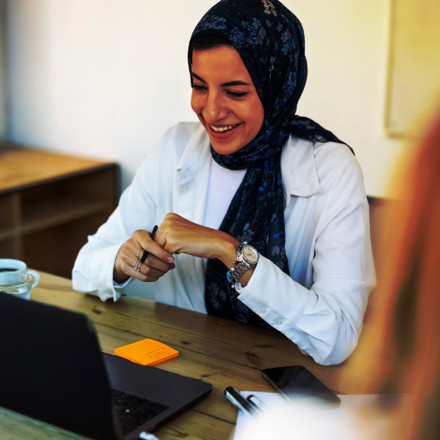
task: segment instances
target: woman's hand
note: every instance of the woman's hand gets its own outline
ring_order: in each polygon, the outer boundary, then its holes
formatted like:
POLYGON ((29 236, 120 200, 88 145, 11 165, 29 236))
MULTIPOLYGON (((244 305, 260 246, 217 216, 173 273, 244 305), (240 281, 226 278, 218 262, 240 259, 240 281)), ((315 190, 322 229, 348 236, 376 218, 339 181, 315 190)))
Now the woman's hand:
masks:
POLYGON ((114 269, 113 278, 115 282, 121 283, 129 277, 132 277, 144 282, 151 282, 156 281, 171 269, 175 268, 173 256, 159 245, 150 237, 150 232, 143 230, 137 230, 130 239, 125 242, 121 247, 116 258, 114 269), (140 260, 145 250, 148 254, 143 264, 140 260))
POLYGON ((199 225, 173 213, 169 213, 165 217, 156 234, 156 240, 158 244, 171 254, 176 254, 183 253, 198 257, 211 259, 216 258, 222 261, 229 268, 234 262, 236 249, 239 242, 227 233, 199 225))

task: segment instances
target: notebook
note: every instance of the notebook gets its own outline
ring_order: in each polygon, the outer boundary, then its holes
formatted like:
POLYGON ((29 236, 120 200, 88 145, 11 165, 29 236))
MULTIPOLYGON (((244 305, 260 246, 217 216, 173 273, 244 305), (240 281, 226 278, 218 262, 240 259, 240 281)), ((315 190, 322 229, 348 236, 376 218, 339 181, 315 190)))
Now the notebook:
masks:
POLYGON ((164 371, 155 367, 139 365, 118 357, 102 353, 100 349, 93 323, 86 315, 50 305, 18 298, 0 292, 0 406, 95 439, 137 439, 140 432, 153 430, 210 392, 213 385, 199 380, 164 371))

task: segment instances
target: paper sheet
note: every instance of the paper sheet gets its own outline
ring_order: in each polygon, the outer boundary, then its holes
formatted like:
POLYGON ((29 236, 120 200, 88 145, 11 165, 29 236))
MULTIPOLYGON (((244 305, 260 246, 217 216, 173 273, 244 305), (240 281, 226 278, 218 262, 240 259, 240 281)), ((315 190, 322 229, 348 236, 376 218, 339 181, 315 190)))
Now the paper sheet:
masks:
POLYGON ((383 411, 370 412, 370 408, 377 408, 378 395, 339 395, 342 403, 338 406, 327 406, 308 399, 301 399, 296 402, 290 402, 277 393, 253 392, 246 391, 241 393, 246 397, 250 394, 257 396, 263 403, 265 410, 260 415, 253 417, 239 411, 233 440, 291 439, 312 440, 319 439, 334 440, 367 440, 385 439, 389 424, 389 414, 383 411))

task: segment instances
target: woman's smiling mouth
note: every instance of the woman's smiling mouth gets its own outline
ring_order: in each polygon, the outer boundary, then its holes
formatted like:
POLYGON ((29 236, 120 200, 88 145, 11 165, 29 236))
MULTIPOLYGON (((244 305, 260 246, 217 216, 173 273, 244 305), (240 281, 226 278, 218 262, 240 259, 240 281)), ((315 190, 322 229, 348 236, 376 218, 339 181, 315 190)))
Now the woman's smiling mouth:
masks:
POLYGON ((235 128, 240 124, 235 124, 233 125, 221 126, 217 126, 209 125, 210 129, 216 133, 224 133, 234 129, 235 128))

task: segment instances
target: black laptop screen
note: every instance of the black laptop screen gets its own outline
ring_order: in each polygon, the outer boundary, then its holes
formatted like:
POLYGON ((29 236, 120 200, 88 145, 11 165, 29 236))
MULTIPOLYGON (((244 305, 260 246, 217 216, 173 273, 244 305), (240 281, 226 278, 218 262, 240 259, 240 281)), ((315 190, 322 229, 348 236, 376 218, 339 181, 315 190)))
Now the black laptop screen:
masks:
POLYGON ((0 374, 0 406, 50 423, 92 438, 117 438, 113 429, 111 393, 106 371, 103 364, 96 335, 92 323, 85 315, 36 302, 23 300, 0 292, 0 341, 1 351, 0 374))

